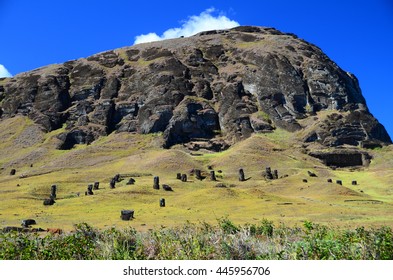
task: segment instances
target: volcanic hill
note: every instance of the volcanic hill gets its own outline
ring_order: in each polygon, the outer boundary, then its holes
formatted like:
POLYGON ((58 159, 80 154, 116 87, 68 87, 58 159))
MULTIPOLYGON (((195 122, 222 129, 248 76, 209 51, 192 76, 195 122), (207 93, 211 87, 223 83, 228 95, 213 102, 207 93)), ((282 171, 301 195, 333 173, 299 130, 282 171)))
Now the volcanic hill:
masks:
POLYGON ((370 113, 355 76, 343 70, 317 47, 289 33, 283 33, 273 28, 242 26, 228 30, 206 31, 191 37, 141 44, 104 52, 85 58, 47 66, 8 78, 0 78, 0 177, 1 225, 15 224, 15 218, 32 212, 45 225, 69 226, 78 220, 106 226, 118 223, 120 208, 135 208, 138 225, 159 225, 157 214, 163 223, 169 225, 188 220, 209 220, 225 215, 233 215, 236 220, 244 222, 263 216, 293 221, 308 217, 321 216, 321 221, 329 221, 329 212, 342 222, 359 219, 360 224, 366 220, 362 215, 365 203, 371 207, 368 213, 379 221, 390 223, 386 216, 391 212, 393 176, 387 171, 393 168, 391 139, 383 126, 370 113), (152 188, 153 175, 159 175, 175 190, 164 194, 152 188), (136 178, 136 185, 131 187, 121 181, 115 189, 109 189, 109 182, 114 174, 136 178), (51 184, 57 184, 60 193, 54 206, 44 207, 41 201, 48 196, 51 184), (91 196, 82 195, 87 184, 99 180, 104 187, 91 196), (158 196, 169 196, 169 210, 156 209, 158 196), (176 178, 176 173, 187 173, 190 179, 187 188, 176 178), (252 176, 241 183, 237 178, 239 167, 252 176), (345 186, 327 182, 327 178, 346 178, 345 186), (280 174, 271 179, 264 168, 273 166, 280 174), (211 170, 220 171, 216 181, 208 179, 211 170), (195 177, 195 170, 202 170, 204 181, 195 177), (213 206, 218 208, 213 217, 209 211, 213 206), (15 169, 15 175, 10 175, 10 169, 15 169), (277 208, 289 208, 281 213, 277 208), (363 180, 360 187, 356 178, 363 180), (338 210, 326 209, 327 205, 338 210))

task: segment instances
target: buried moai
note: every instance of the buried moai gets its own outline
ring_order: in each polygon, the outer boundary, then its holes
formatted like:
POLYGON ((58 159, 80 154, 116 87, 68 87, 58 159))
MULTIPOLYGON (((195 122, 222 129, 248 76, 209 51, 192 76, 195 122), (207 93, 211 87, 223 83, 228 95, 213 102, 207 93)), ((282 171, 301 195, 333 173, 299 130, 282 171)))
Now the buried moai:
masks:
POLYGON ((57 185, 52 185, 51 187, 51 191, 50 198, 56 199, 56 197, 57 185))
POLYGON ((182 174, 181 177, 181 181, 183 182, 187 182, 187 174, 182 174))
POLYGON ((163 198, 161 198, 159 202, 160 206, 161 207, 165 207, 165 199, 163 198))
POLYGON ((112 178, 110 182, 110 188, 113 189, 115 188, 116 182, 115 178, 112 178))
POLYGON ((121 180, 120 174, 116 174, 113 179, 117 182, 120 182, 121 180))
POLYGON ((213 171, 210 171, 210 180, 213 181, 217 181, 215 174, 215 171, 211 170, 213 171))
POLYGON ((355 181, 352 181, 352 185, 357 185, 357 181, 353 180, 355 181))
POLYGON ((26 228, 32 225, 35 225, 36 223, 37 222, 33 219, 25 219, 27 220, 22 220, 21 226, 26 228))
POLYGON ((130 220, 134 218, 134 210, 121 210, 121 214, 120 218, 123 220, 130 220))
POLYGON ((273 170, 273 174, 271 175, 273 175, 273 179, 278 179, 278 170, 273 170))
POLYGON ((157 176, 155 176, 153 180, 153 189, 157 189, 158 190, 160 188, 159 183, 159 177, 157 176))
POLYGON ((245 181, 245 176, 244 171, 241 167, 238 172, 239 172, 239 181, 245 181))
POLYGON ((201 175, 201 170, 197 169, 194 170, 196 179, 201 180, 205 179, 205 177, 201 175))
POLYGON ((50 199, 45 199, 44 198, 43 205, 47 206, 52 205, 56 202, 55 201, 53 198, 48 198, 50 199))
POLYGON ((181 180, 181 173, 177 173, 176 178, 176 179, 181 180))
POLYGON ((132 185, 136 182, 135 179, 131 178, 130 178, 126 184, 127 185, 132 185))
POLYGON ((273 175, 270 167, 266 167, 265 171, 264 176, 266 179, 271 180, 273 179, 273 175))
POLYGON ((169 185, 163 184, 162 186, 165 191, 173 191, 173 190, 169 185))
POLYGON ((316 177, 318 176, 314 173, 310 171, 307 171, 309 176, 312 177, 316 177))
POLYGON ((99 188, 99 182, 94 182, 93 188, 94 190, 98 190, 99 188))
POLYGON ((10 174, 12 176, 16 174, 16 169, 11 169, 10 174))
POLYGON ((85 195, 93 195, 94 194, 93 191, 93 184, 88 184, 87 191, 86 190, 85 195))
POLYGON ((342 185, 342 181, 340 180, 336 180, 336 184, 341 185, 342 185))

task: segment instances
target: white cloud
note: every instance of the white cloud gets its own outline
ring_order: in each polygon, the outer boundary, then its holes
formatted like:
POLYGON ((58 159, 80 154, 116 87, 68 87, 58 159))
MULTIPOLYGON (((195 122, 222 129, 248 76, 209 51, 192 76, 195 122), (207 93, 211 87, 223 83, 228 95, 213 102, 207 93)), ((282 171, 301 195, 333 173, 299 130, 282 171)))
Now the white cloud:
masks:
POLYGON ((12 77, 11 73, 1 64, 0 65, 0 78, 7 77, 12 77))
POLYGON ((163 40, 165 39, 178 38, 182 36, 187 37, 191 36, 203 31, 212 30, 216 30, 232 28, 240 25, 239 23, 233 20, 231 20, 225 16, 220 14, 216 16, 212 15, 215 11, 214 7, 206 10, 197 16, 190 16, 188 20, 184 21, 181 27, 173 28, 167 30, 160 36, 155 33, 143 34, 135 37, 135 41, 134 44, 144 43, 149 42, 163 40))

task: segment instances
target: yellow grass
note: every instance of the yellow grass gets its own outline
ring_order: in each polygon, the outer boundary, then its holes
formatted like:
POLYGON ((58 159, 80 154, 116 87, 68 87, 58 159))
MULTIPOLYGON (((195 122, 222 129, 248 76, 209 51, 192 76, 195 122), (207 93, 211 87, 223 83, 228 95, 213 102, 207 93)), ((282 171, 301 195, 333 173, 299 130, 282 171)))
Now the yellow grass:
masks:
POLYGON ((190 221, 194 222, 203 221, 214 223, 218 218, 227 217, 237 223, 256 223, 264 218, 290 225, 296 225, 308 220, 320 223, 352 227, 359 226, 387 225, 392 226, 393 202, 392 147, 372 151, 374 159, 369 167, 353 171, 346 169, 331 170, 316 159, 303 154, 292 134, 281 130, 268 134, 258 134, 233 146, 229 150, 218 153, 202 152, 197 157, 179 146, 166 151, 159 147, 161 136, 118 133, 103 137, 88 146, 81 145, 69 151, 55 150, 56 136, 61 130, 44 135, 29 147, 21 148, 20 137, 27 128, 35 125, 25 118, 20 117, 1 122, 0 164, 3 168, 0 172, 0 226, 18 226, 22 219, 31 218, 37 220, 37 227, 72 229, 75 223, 86 222, 98 228, 131 226, 143 230, 164 226, 169 227, 190 221), (206 176, 209 172, 208 165, 223 173, 216 173, 218 182, 211 182, 208 177, 201 182, 188 173, 194 168, 201 169, 206 176), (109 189, 109 181, 116 173, 133 175, 136 180, 135 185, 126 185, 127 177, 113 189, 109 189), (278 180, 266 181, 261 175, 267 166, 278 170, 280 176, 288 175, 278 180), (52 206, 43 206, 43 199, 49 197, 51 184, 56 184, 58 188, 56 204, 52 206), (160 183, 170 185, 175 191, 153 190, 153 176, 160 176, 160 183), (123 221, 119 218, 121 209, 134 209, 136 218, 131 221, 123 221), (87 184, 100 181, 100 189, 92 196, 84 196, 87 184), (189 182, 183 183, 176 179, 177 172, 188 174, 189 182), (238 182, 238 168, 244 168, 247 182, 238 182), (23 157, 41 150, 42 156, 27 160, 23 157), (343 180, 343 186, 327 182, 327 178, 343 180), (314 178, 308 177, 307 170, 315 172, 319 177, 314 178), (159 207, 160 198, 165 198, 167 207, 159 207), (17 168, 16 176, 8 175, 11 168, 17 168), (226 184, 225 188, 215 187, 220 182, 226 184), (351 185, 352 180, 359 182, 356 186, 351 185), (304 184, 303 179, 309 180, 304 184))

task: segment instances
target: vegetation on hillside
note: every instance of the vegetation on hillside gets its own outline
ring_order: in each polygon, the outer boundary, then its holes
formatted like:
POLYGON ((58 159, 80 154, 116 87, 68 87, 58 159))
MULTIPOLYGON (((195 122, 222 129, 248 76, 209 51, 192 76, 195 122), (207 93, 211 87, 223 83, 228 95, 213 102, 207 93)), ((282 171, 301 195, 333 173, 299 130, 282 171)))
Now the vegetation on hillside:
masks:
POLYGON ((271 221, 264 219, 258 224, 237 225, 226 218, 221 218, 216 225, 204 223, 198 224, 189 223, 175 228, 162 228, 144 232, 138 231, 132 228, 100 230, 94 228, 85 223, 76 225, 74 232, 57 235, 50 234, 43 236, 38 234, 14 232, 0 233, 0 259, 47 260, 84 260, 89 259, 122 260, 129 259, 142 260, 146 259, 167 260, 183 259, 192 260, 222 259, 227 260, 235 259, 242 260, 268 259, 277 260, 338 260, 342 259, 355 260, 393 260, 393 233, 390 227, 369 228, 360 227, 351 230, 326 226, 305 221, 302 227, 288 227, 281 224, 277 226, 271 221))

